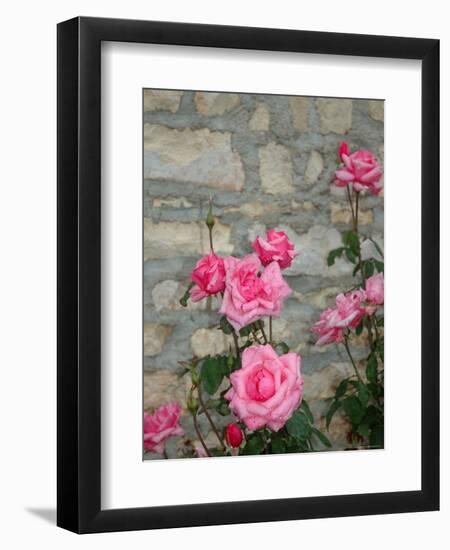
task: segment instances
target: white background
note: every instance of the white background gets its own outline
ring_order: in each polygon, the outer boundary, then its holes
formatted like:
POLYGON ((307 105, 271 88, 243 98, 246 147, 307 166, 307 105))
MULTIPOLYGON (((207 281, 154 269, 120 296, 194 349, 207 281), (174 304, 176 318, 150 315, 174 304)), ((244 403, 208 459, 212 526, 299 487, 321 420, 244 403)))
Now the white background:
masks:
MULTIPOLYGON (((56 353, 55 349, 56 315, 55 287, 56 273, 55 253, 56 247, 55 187, 56 165, 55 139, 56 121, 56 22, 79 14, 86 15, 247 25, 441 38, 441 97, 450 98, 450 42, 443 2, 394 2, 381 0, 369 5, 349 0, 344 4, 330 0, 315 3, 226 1, 221 3, 168 0, 164 3, 68 0, 61 2, 17 2, 2 11, 1 56, 1 149, 0 177, 2 193, 0 203, 2 259, 0 309, 1 313, 1 366, 3 375, 0 393, 1 434, 0 501, 1 524, 0 541, 7 548, 23 548, 28 545, 73 548, 94 548, 100 544, 115 548, 127 545, 169 548, 244 547, 251 543, 262 548, 271 548, 282 540, 298 546, 345 548, 358 541, 367 548, 391 548, 398 540, 414 550, 434 542, 437 547, 445 547, 440 541, 449 540, 450 498, 448 466, 450 455, 450 409, 446 393, 450 379, 446 365, 449 353, 448 335, 450 330, 448 316, 442 315, 442 465, 442 512, 431 513, 308 521, 76 537, 53 527, 55 500, 55 419, 56 353)), ((449 170, 444 153, 450 149, 449 105, 442 101, 442 214, 442 281, 450 278, 449 235, 449 170)), ((448 285, 441 288, 443 311, 450 306, 448 285)), ((404 184, 406 196, 409 186, 407 180, 404 184)))
POLYGON ((110 43, 104 45, 102 53, 102 285, 103 320, 102 345, 102 508, 117 508, 257 499, 266 499, 355 493, 420 490, 420 450, 421 410, 416 405, 420 400, 420 339, 410 339, 410 334, 420 334, 421 302, 410 297, 420 295, 421 185, 420 140, 421 120, 420 65, 418 61, 388 60, 279 53, 233 51, 110 43), (385 260, 389 268, 386 273, 386 335, 385 350, 386 372, 386 433, 384 450, 359 453, 323 453, 232 459, 186 460, 147 462, 141 461, 142 425, 135 420, 141 417, 143 403, 136 397, 142 382, 142 264, 142 89, 151 87, 295 94, 385 98, 385 170, 387 185, 385 191, 385 260), (409 182, 408 208, 404 209, 405 195, 401 180, 409 182), (402 227, 408 228, 408 240, 398 229, 398 212, 402 214, 402 227), (232 484, 210 483, 219 479, 234 479, 232 484), (408 325, 400 323, 406 310, 409 318, 408 325), (262 474, 277 482, 261 483, 262 474), (383 476, 368 476, 373 471, 384 471, 383 476), (404 265, 409 267, 409 276, 404 278, 404 265), (124 288, 137 289, 132 293, 123 293, 124 288), (408 378, 408 392, 404 391, 404 380, 408 378), (398 341, 408 341, 408 346, 399 346, 398 341), (408 164, 397 161, 401 158, 409 158, 408 164))

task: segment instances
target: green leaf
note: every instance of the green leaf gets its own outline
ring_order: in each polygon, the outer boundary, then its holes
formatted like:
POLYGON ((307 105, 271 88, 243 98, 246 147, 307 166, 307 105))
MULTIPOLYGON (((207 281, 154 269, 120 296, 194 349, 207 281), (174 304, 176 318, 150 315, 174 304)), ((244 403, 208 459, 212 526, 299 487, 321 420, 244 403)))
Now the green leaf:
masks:
POLYGON ((203 388, 209 395, 213 395, 218 389, 226 372, 226 362, 222 361, 220 357, 208 357, 202 362, 201 373, 201 380, 203 388))
POLYGON ((229 323, 227 318, 224 316, 223 315, 220 319, 220 327, 224 334, 229 335, 234 331, 234 329, 230 323, 229 323))
POLYGON ((369 260, 368 260, 364 262, 364 273, 366 277, 371 277, 374 273, 374 267, 373 263, 369 260))
POLYGON ((306 416, 311 424, 315 423, 314 422, 314 418, 309 406, 305 400, 302 400, 301 406, 300 408, 302 411, 306 416))
POLYGON ((284 440, 281 436, 276 436, 278 437, 273 437, 271 441, 271 452, 275 454, 279 454, 287 452, 286 451, 286 444, 284 440))
POLYGON ((381 273, 383 272, 384 274, 384 262, 374 259, 372 260, 378 272, 381 273))
POLYGON ((330 268, 335 262, 336 258, 341 257, 344 250, 344 247, 339 247, 341 248, 337 248, 330 251, 327 258, 327 264, 330 268))
POLYGON ((350 420, 353 425, 357 426, 361 421, 364 414, 364 408, 358 397, 353 395, 344 399, 342 403, 344 411, 346 415, 350 420))
POLYGON ((240 336, 244 337, 249 335, 252 331, 252 326, 250 325, 248 325, 244 327, 239 331, 240 336))
POLYGON ((342 236, 343 244, 347 246, 353 253, 356 257, 359 254, 360 246, 358 234, 351 230, 348 231, 344 232, 342 236))
POLYGON ((264 449, 264 441, 261 435, 256 432, 248 437, 247 442, 245 446, 242 451, 242 455, 256 455, 261 453, 264 449))
POLYGON ((311 427, 306 416, 301 411, 296 411, 290 419, 286 422, 286 428, 289 434, 295 438, 301 440, 306 440, 310 436, 311 432, 311 427))
POLYGON ((362 318, 360 322, 357 326, 355 330, 355 333, 358 337, 361 334, 364 327, 364 321, 362 318))
POLYGON ((358 434, 364 437, 370 436, 369 435, 369 425, 364 423, 363 423, 359 425, 357 430, 358 434))
POLYGON ((332 419, 334 415, 339 409, 341 406, 341 402, 338 400, 334 400, 332 403, 330 408, 326 414, 326 425, 327 429, 328 429, 332 419))
POLYGON ((347 258, 351 263, 356 264, 357 260, 357 257, 353 250, 349 248, 345 248, 345 253, 347 257, 347 258))
POLYGON ((231 412, 227 403, 223 402, 221 402, 219 406, 216 409, 219 415, 220 414, 222 416, 227 416, 231 414, 231 412))
POLYGON ((335 394, 335 399, 338 399, 345 395, 345 394, 347 390, 349 379, 345 379, 341 381, 337 387, 335 394))
POLYGON ((331 448, 331 443, 325 435, 320 431, 316 428, 315 429, 313 426, 312 431, 314 434, 326 448, 331 448))
POLYGON ((358 397, 364 407, 366 407, 369 400, 369 392, 368 388, 365 384, 361 383, 359 385, 358 397))
POLYGON ((366 371, 366 376, 369 382, 371 382, 376 383, 377 379, 377 362, 376 357, 374 353, 371 353, 368 358, 367 362, 366 371))
POLYGON ((369 441, 370 445, 371 445, 378 448, 382 448, 384 445, 384 426, 383 424, 379 424, 375 426, 374 427, 370 432, 369 441))
POLYGON ((274 345, 276 351, 279 347, 281 351, 280 355, 282 355, 288 353, 290 348, 289 347, 285 342, 280 342, 274 345))

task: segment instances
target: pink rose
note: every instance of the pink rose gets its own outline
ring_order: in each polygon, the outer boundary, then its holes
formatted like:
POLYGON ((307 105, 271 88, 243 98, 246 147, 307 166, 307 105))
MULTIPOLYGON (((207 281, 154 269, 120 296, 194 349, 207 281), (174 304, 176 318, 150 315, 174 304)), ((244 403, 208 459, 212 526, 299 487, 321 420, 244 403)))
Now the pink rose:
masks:
POLYGON ((293 259, 297 254, 294 250, 294 244, 289 240, 287 235, 282 231, 275 231, 274 229, 270 229, 266 235, 266 240, 259 236, 256 239, 252 244, 252 246, 264 266, 266 266, 275 260, 282 269, 290 267, 293 259))
POLYGON ((368 304, 366 308, 366 312, 370 315, 374 314, 377 308, 376 306, 384 304, 384 277, 383 273, 379 273, 370 277, 366 281, 366 297, 368 304))
POLYGON ((373 153, 367 150, 358 150, 351 154, 347 144, 346 148, 343 141, 339 149, 339 154, 344 164, 344 166, 335 171, 335 184, 339 187, 344 187, 351 183, 355 191, 359 192, 367 189, 372 195, 378 195, 382 188, 381 179, 382 174, 380 166, 373 153))
POLYGON ((211 252, 198 261, 192 273, 192 280, 195 284, 191 292, 191 298, 194 303, 208 296, 216 294, 223 291, 225 286, 225 275, 224 260, 212 252, 211 252))
POLYGON ((238 425, 234 423, 230 423, 226 426, 225 433, 225 438, 229 446, 233 448, 236 448, 240 446, 243 440, 243 436, 242 431, 238 425))
POLYGON ((170 402, 159 407, 152 415, 144 412, 144 448, 146 451, 155 452, 162 454, 164 450, 166 441, 169 437, 183 435, 184 431, 179 424, 179 420, 181 412, 181 406, 176 402, 170 402))
POLYGON ((225 283, 225 290, 221 307, 219 311, 226 316, 231 325, 237 330, 265 316, 279 316, 284 298, 289 295, 291 291, 281 274, 280 268, 277 262, 272 262, 260 274, 261 264, 256 255, 252 254, 239 260, 233 257, 227 257, 224 261, 226 274, 225 283))
POLYGON ((366 311, 363 304, 366 298, 365 290, 359 289, 346 294, 339 294, 336 298, 336 309, 329 308, 322 312, 319 321, 314 324, 311 331, 320 336, 315 345, 322 346, 333 342, 338 343, 343 342, 344 330, 348 328, 356 328, 360 322, 366 311))
POLYGON ((226 399, 230 401, 230 409, 251 431, 267 426, 274 431, 280 430, 291 416, 300 403, 303 395, 303 381, 300 370, 301 357, 293 352, 278 356, 271 345, 255 345, 245 349, 242 356, 242 367, 230 375, 230 379, 232 386, 225 395, 226 399))

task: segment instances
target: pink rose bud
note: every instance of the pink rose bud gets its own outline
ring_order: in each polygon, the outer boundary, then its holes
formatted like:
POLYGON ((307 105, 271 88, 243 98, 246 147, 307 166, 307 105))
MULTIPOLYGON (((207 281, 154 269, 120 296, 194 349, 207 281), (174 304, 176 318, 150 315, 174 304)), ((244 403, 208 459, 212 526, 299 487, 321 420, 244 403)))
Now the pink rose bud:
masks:
POLYGON ((144 450, 163 454, 166 440, 170 437, 173 436, 183 435, 184 431, 179 424, 179 420, 181 413, 181 406, 176 402, 170 402, 159 407, 152 415, 144 412, 144 450))
POLYGON ((219 312, 226 316, 230 323, 237 331, 264 316, 279 317, 284 299, 290 294, 291 290, 283 278, 277 261, 271 263, 261 272, 261 263, 256 255, 252 254, 241 259, 230 257, 225 258, 224 262, 226 274, 225 283, 225 291, 219 312))
POLYGON ((343 161, 343 155, 349 156, 350 154, 350 150, 347 142, 346 141, 342 141, 339 147, 338 154, 340 159, 343 161))
POLYGON ((206 297, 212 295, 214 295, 223 291, 225 287, 225 276, 224 259, 211 252, 198 261, 192 273, 192 280, 195 284, 191 292, 191 298, 193 302, 197 302, 206 297))
POLYGON ((226 440, 229 446, 235 448, 239 447, 243 440, 243 436, 242 431, 237 424, 231 423, 226 426, 225 433, 226 440))
POLYGON ((246 425, 249 430, 257 430, 266 426, 275 431, 280 430, 301 403, 303 392, 303 380, 300 370, 301 359, 299 355, 292 352, 279 356, 277 354, 270 344, 265 345, 254 345, 246 348, 242 355, 242 367, 230 374, 231 387, 225 395, 226 399, 230 401, 229 406, 233 413, 246 425))
POLYGON ((252 246, 264 266, 268 266, 271 262, 276 261, 282 269, 289 268, 294 257, 298 255, 294 250, 294 244, 289 240, 287 235, 282 231, 277 231, 271 229, 266 233, 266 240, 259 236, 256 239, 252 244, 252 246))
POLYGON ((338 187, 345 187, 351 183, 354 190, 358 192, 365 190, 369 191, 372 195, 378 195, 382 188, 381 180, 382 172, 379 164, 372 152, 365 150, 358 150, 352 154, 347 154, 344 149, 341 156, 342 143, 339 152, 344 165, 335 172, 335 185, 338 187))

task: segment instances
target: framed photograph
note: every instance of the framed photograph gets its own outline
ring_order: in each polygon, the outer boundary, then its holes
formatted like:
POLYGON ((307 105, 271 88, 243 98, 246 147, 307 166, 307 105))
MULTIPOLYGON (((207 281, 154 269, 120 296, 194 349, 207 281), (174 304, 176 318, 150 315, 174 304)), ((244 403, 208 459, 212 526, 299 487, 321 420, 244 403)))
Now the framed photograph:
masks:
POLYGON ((437 510, 439 503, 439 40, 79 17, 58 26, 58 526, 81 533, 437 510))

